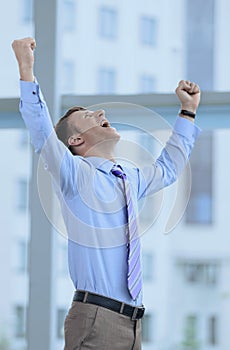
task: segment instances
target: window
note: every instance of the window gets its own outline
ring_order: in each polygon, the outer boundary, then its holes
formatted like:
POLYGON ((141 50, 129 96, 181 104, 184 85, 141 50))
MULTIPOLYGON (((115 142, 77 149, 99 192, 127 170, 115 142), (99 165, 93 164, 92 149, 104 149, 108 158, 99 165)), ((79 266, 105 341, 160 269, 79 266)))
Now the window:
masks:
POLYGON ((197 342, 198 334, 198 319, 196 315, 188 315, 185 320, 184 329, 184 337, 183 344, 186 350, 187 349, 197 349, 198 341, 197 342))
POLYGON ((142 262, 143 280, 146 281, 151 281, 153 278, 153 257, 152 253, 143 252, 142 257, 142 262))
POLYGON ((186 263, 184 267, 185 277, 186 281, 192 283, 197 283, 201 281, 202 277, 202 266, 201 264, 189 263, 187 265, 186 263))
POLYGON ((112 69, 102 68, 99 70, 98 77, 98 91, 100 94, 104 94, 115 93, 115 85, 116 71, 112 69))
POLYGON ((73 31, 75 28, 76 20, 75 15, 76 17, 76 4, 75 0, 64 0, 63 5, 63 25, 65 30, 68 31, 73 31))
POLYGON ((209 285, 216 285, 218 280, 218 267, 216 263, 197 263, 193 262, 195 263, 185 263, 184 266, 184 272, 185 280, 190 283, 197 283, 209 285))
POLYGON ((28 203, 28 184, 27 179, 19 178, 18 181, 17 186, 18 184, 17 195, 17 205, 18 209, 23 210, 23 211, 27 209, 28 203))
POLYGON ((205 279, 207 284, 212 285, 216 285, 218 281, 218 278, 219 272, 217 264, 207 264, 205 270, 205 279))
POLYGON ((139 89, 141 93, 151 93, 155 91, 156 89, 156 82, 155 78, 149 75, 142 75, 140 79, 140 85, 139 89))
POLYGON ((64 338, 64 324, 65 318, 67 313, 65 309, 58 309, 57 314, 57 338, 64 338))
POLYGON ((114 9, 106 7, 102 7, 101 9, 100 7, 99 18, 99 33, 101 37, 109 39, 113 39, 116 38, 117 34, 117 13, 114 9))
POLYGON ((58 255, 57 266, 58 274, 61 276, 68 276, 68 266, 67 262, 68 260, 67 255, 68 257, 67 248, 67 244, 65 240, 62 237, 61 239, 62 241, 60 241, 59 239, 58 248, 58 255), (63 243, 63 239, 64 241, 63 243))
POLYGON ((192 185, 189 202, 186 211, 186 222, 190 224, 212 224, 212 203, 213 199, 212 188, 212 164, 213 152, 212 148, 213 140, 212 133, 206 132, 200 137, 194 149, 190 159, 190 163, 192 172, 192 185))
POLYGON ((10 348, 10 342, 6 335, 5 334, 1 334, 0 337, 0 349, 5 350, 11 349, 10 348))
POLYGON ((22 0, 22 11, 23 21, 26 23, 31 23, 33 20, 33 0, 22 0))
POLYGON ((153 315, 147 314, 145 314, 142 320, 142 338, 143 342, 153 342, 154 327, 153 326, 153 315))
POLYGON ((216 316, 211 316, 208 320, 208 344, 211 345, 216 345, 218 344, 217 335, 217 322, 218 320, 216 316))
POLYGON ((75 63, 72 61, 65 61, 63 65, 63 92, 66 93, 70 92, 74 90, 74 85, 75 67, 75 63))
POLYGON ((27 270, 27 246, 26 242, 21 240, 21 241, 18 242, 17 247, 17 265, 16 267, 19 272, 25 273, 27 270))
POLYGON ((15 308, 15 337, 20 338, 24 338, 26 333, 26 309, 25 307, 21 305, 17 305, 15 308))
POLYGON ((152 46, 156 46, 157 36, 157 23, 155 18, 151 17, 143 16, 140 20, 140 35, 141 43, 145 45, 152 46))

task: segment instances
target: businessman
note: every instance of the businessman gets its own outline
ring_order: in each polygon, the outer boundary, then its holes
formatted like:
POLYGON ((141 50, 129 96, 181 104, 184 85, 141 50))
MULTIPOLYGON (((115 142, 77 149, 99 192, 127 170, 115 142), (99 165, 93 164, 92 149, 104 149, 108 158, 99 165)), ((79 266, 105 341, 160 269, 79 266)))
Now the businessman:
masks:
POLYGON ((40 153, 46 168, 52 178, 56 192, 60 200, 62 212, 68 234, 68 258, 70 274, 75 291, 72 304, 65 321, 65 350, 83 349, 112 350, 141 350, 141 320, 145 311, 142 299, 141 243, 138 222, 138 201, 142 198, 158 191, 174 182, 183 170, 189 158, 194 143, 200 132, 198 127, 193 125, 200 100, 200 88, 194 83, 182 80, 175 91, 181 103, 181 109, 176 119, 172 134, 156 162, 142 168, 128 167, 115 161, 114 150, 120 138, 119 132, 111 126, 103 110, 93 111, 83 107, 73 107, 60 119, 54 128, 51 121, 47 107, 34 73, 34 50, 36 43, 32 37, 13 41, 12 45, 19 66, 21 95, 20 102, 20 111, 31 136, 31 140, 36 152, 40 153))

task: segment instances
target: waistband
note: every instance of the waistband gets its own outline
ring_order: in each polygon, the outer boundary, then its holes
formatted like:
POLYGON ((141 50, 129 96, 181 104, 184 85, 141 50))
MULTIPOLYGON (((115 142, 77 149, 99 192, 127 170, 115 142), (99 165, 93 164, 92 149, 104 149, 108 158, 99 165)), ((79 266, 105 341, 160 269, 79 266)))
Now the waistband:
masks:
POLYGON ((145 309, 143 306, 139 307, 132 306, 132 305, 121 302, 117 300, 93 293, 90 292, 77 290, 74 295, 73 301, 75 301, 92 304, 100 306, 111 310, 120 314, 122 314, 129 317, 133 320, 137 320, 142 318, 144 315, 145 309))

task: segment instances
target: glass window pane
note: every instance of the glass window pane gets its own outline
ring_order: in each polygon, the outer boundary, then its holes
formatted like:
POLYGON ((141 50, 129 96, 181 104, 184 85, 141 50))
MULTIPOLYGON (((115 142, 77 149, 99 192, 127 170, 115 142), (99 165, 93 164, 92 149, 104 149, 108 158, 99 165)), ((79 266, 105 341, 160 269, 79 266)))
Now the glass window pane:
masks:
POLYGON ((190 163, 192 170, 192 186, 190 196, 190 198, 186 212, 186 222, 190 224, 209 224, 213 221, 212 213, 213 197, 212 182, 213 146, 212 148, 213 141, 213 137, 211 132, 204 132, 200 137, 193 151, 191 156, 190 163))
POLYGON ((17 185, 17 206, 19 210, 26 210, 28 206, 28 186, 27 179, 25 178, 18 178, 17 185))
POLYGON ((100 68, 98 74, 98 93, 102 94, 106 94, 115 93, 116 85, 116 73, 114 69, 104 68, 100 68))
POLYGON ((66 310, 64 309, 58 309, 57 316, 57 338, 63 338, 64 336, 64 323, 66 315, 66 310))
POLYGON ((218 334, 217 336, 218 328, 218 318, 215 316, 211 316, 208 320, 208 344, 211 345, 217 345, 218 343, 218 334))
POLYGON ((63 22, 64 30, 69 31, 74 31, 76 27, 76 1, 74 0, 64 0, 63 3, 63 22))
POLYGON ((198 342, 198 319, 196 315, 189 315, 185 317, 184 334, 184 340, 183 344, 186 350, 187 349, 199 349, 197 348, 198 342))
POLYGON ((141 43, 150 46, 154 46, 156 45, 157 37, 157 24, 156 19, 151 17, 144 16, 140 18, 140 27, 141 43))
POLYGON ((115 9, 107 7, 101 7, 99 13, 99 33, 101 37, 109 39, 114 39, 117 35, 117 13, 115 9))
POLYGON ((33 20, 33 0, 21 0, 22 2, 22 7, 21 5, 22 13, 22 17, 25 24, 31 23, 33 20))
POLYGON ((15 311, 15 337, 17 338, 21 338, 25 339, 26 333, 26 310, 24 306, 25 305, 16 305, 15 308, 14 313, 15 311))
POLYGON ((63 63, 63 67, 62 76, 63 76, 62 89, 63 93, 70 93, 74 91, 74 84, 75 78, 74 80, 75 72, 75 63, 72 61, 66 61, 63 63))

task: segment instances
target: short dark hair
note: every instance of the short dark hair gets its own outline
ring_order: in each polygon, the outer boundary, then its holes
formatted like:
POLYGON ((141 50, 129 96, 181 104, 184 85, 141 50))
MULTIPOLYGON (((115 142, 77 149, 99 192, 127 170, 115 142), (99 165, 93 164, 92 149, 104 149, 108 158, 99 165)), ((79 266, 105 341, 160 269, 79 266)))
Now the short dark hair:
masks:
POLYGON ((76 128, 74 131, 68 119, 71 114, 75 112, 87 110, 85 107, 79 106, 75 106, 73 107, 72 107, 61 117, 57 123, 54 128, 58 138, 71 150, 68 143, 68 139, 73 133, 77 131, 76 128))

